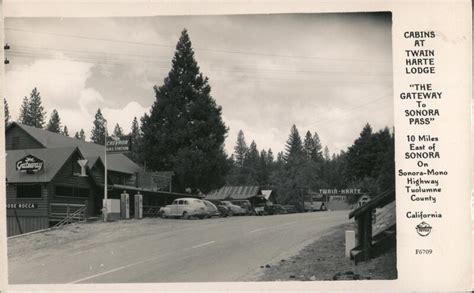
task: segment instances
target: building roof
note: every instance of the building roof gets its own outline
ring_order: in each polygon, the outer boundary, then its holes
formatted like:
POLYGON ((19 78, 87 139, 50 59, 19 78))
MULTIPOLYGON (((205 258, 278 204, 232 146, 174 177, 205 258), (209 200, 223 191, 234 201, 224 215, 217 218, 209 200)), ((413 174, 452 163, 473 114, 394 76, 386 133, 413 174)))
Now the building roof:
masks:
POLYGON ((41 149, 6 150, 6 171, 7 183, 27 183, 25 182, 35 183, 50 182, 55 176, 61 168, 74 152, 78 151, 78 147, 66 147, 68 148, 41 149), (27 156, 28 155, 32 155, 44 161, 43 169, 33 175, 22 172, 16 170, 16 162, 27 156))
POLYGON ((263 196, 266 200, 269 200, 272 194, 273 190, 261 190, 261 192, 263 196))
MULTIPOLYGON (((7 130, 12 127, 17 126, 25 131, 39 143, 46 148, 55 148, 78 147, 85 158, 86 158, 90 161, 95 163, 99 157, 103 163, 104 161, 104 146, 97 144, 80 140, 30 126, 24 125, 13 121, 8 127, 7 130)), ((129 174, 133 174, 140 171, 141 168, 135 163, 123 154, 117 153, 107 155, 107 170, 129 174)), ((87 163, 89 167, 93 166, 89 163, 87 163)))
POLYGON ((233 199, 237 200, 238 199, 247 199, 262 194, 260 186, 225 186, 220 189, 216 191, 212 192, 205 197, 206 200, 216 200, 233 199))

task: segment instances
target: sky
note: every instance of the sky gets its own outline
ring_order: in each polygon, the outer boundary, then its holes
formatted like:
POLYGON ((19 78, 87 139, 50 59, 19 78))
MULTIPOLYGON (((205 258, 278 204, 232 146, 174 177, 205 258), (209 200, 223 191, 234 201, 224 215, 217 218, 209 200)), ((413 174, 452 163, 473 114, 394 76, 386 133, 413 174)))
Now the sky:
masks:
POLYGON ((48 118, 53 109, 58 110, 62 125, 67 125, 71 136, 82 128, 89 139, 95 113, 100 107, 108 123, 109 132, 117 122, 128 133, 134 116, 139 118, 149 111, 155 99, 153 85, 160 86, 169 71, 176 44, 183 29, 187 29, 202 73, 209 78, 212 96, 223 109, 223 119, 229 130, 225 148, 228 154, 232 154, 239 129, 243 130, 248 145, 254 139, 259 150, 271 148, 274 153, 283 151, 292 125, 296 125, 302 137, 309 131, 318 133, 323 146, 327 146, 331 153, 338 153, 351 145, 367 122, 376 130, 393 126, 393 105, 391 27, 391 15, 387 13, 348 13, 344 14, 293 14, 141 17, 125 18, 5 18, 5 40, 12 48, 4 53, 11 63, 5 66, 5 94, 13 120, 17 120, 22 99, 35 87, 39 90, 48 118))

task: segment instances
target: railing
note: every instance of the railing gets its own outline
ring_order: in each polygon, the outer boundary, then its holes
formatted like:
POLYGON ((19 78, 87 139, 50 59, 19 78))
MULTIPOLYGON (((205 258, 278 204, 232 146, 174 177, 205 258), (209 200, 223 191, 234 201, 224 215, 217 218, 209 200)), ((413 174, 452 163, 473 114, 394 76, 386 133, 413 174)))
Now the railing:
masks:
POLYGON ((60 227, 66 224, 69 224, 74 222, 85 221, 87 220, 87 204, 79 204, 57 203, 50 203, 50 222, 54 222, 59 221, 52 227, 60 227))

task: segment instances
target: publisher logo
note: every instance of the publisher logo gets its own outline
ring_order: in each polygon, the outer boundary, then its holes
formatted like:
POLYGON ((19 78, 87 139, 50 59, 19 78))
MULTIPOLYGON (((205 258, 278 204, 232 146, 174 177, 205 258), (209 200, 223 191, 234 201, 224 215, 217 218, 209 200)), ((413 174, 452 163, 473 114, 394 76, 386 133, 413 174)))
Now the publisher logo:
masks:
POLYGON ((416 226, 416 230, 419 235, 423 237, 424 237, 428 236, 431 232, 432 228, 428 223, 424 222, 422 222, 416 226))

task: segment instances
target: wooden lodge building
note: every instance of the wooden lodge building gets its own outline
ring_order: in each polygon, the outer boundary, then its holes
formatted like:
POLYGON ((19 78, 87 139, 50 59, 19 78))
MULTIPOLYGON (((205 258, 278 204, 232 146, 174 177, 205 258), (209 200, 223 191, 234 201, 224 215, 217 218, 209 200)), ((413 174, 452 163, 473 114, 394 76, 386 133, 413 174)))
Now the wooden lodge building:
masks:
MULTIPOLYGON (((69 212, 83 206, 85 217, 97 217, 101 215, 104 192, 104 146, 84 141, 13 122, 7 126, 5 134, 6 152, 6 187, 7 209, 7 232, 8 236, 26 233, 47 228, 64 217, 65 211, 69 212)), ((171 193, 172 172, 144 172, 140 166, 121 153, 107 154, 107 166, 108 198, 120 198, 120 194, 125 191, 130 194, 130 207, 133 207, 133 195, 139 193, 143 194, 143 202, 144 208, 162 206, 168 204, 177 197, 192 197, 190 194, 171 193)))

